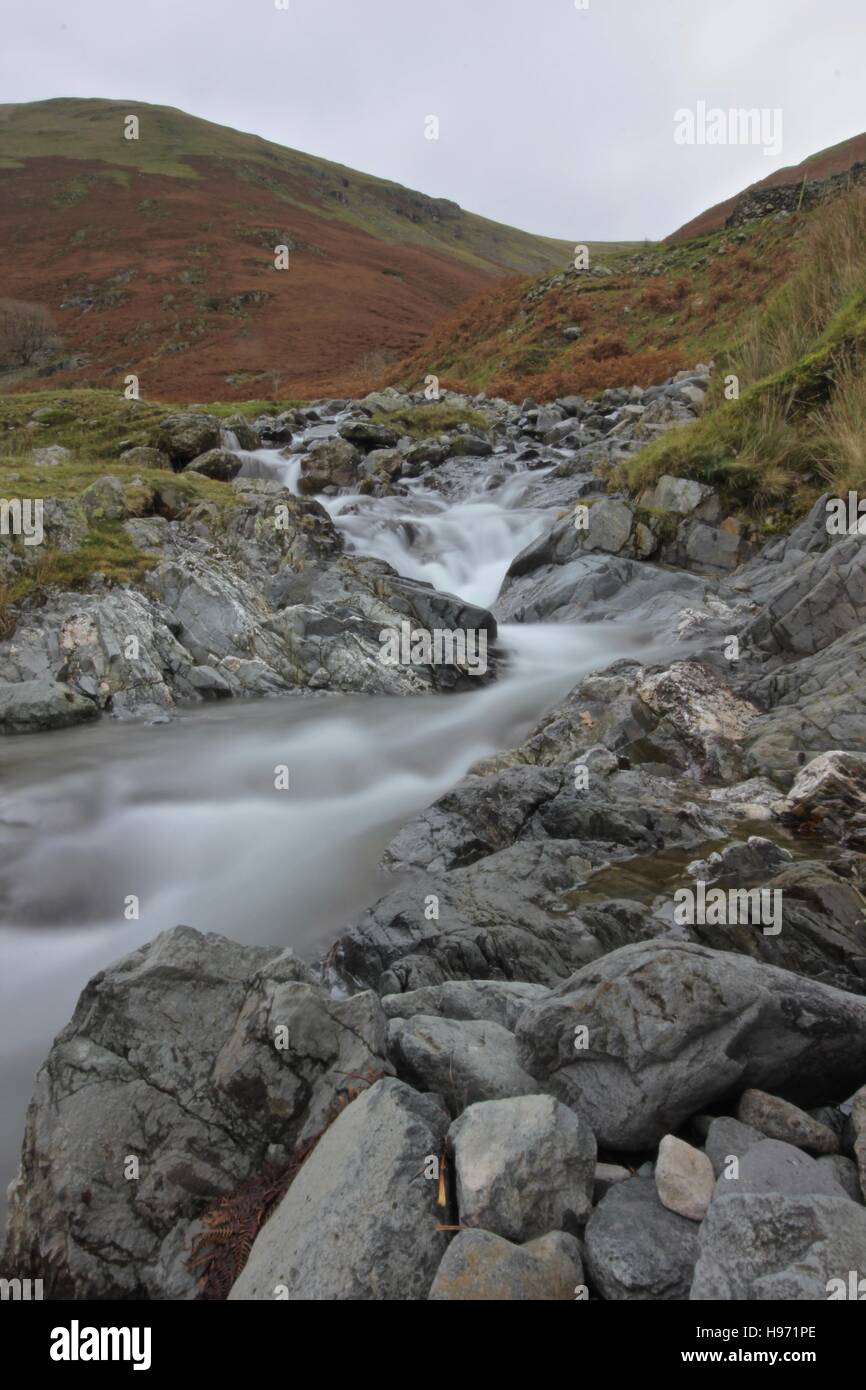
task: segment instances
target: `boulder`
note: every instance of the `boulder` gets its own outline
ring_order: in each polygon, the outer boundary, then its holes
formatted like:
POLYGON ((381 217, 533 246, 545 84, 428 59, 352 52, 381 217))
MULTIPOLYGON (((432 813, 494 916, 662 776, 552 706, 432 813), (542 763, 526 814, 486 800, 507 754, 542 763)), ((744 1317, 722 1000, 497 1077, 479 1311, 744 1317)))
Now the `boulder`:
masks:
POLYGON ((825 1301, 830 1297, 845 1297, 851 1271, 866 1271, 866 1210, 854 1204, 848 1197, 817 1194, 787 1195, 780 1193, 735 1192, 714 1200, 700 1229, 699 1252, 690 1295, 691 1301, 825 1301))
POLYGON ((239 455, 222 448, 214 448, 194 457, 185 467, 183 471, 193 471, 211 479, 228 482, 237 477, 243 465, 243 461, 239 455))
MULTIPOLYGON (((311 1138, 325 1127, 350 1075, 386 1071, 384 1017, 372 993, 337 1002, 316 987, 290 950, 245 946, 179 926, 96 975, 84 989, 70 1024, 60 1033, 37 1076, 27 1121, 20 1173, 11 1188, 5 1268, 44 1279, 47 1296, 81 1299, 163 1297, 163 1268, 205 1206, 280 1155, 287 1159, 296 1140, 311 1138), (138 1176, 128 1177, 129 1158, 138 1159, 138 1176)), ((187 1271, 184 1297, 195 1297, 195 1278, 187 1271)))
POLYGON ((516 1245, 489 1231, 460 1231, 450 1245, 438 1269, 428 1297, 432 1301, 502 1301, 573 1300, 584 1282, 579 1242, 575 1238, 560 1231, 551 1232, 524 1245, 516 1245))
POLYGON ((848 1195, 834 1169, 824 1166, 793 1145, 772 1139, 762 1139, 759 1143, 750 1147, 740 1160, 736 1174, 722 1173, 715 1182, 713 1200, 721 1200, 731 1193, 782 1193, 791 1197, 813 1193, 831 1196, 848 1195))
POLYGON ((123 451, 121 455, 121 462, 136 469, 155 469, 163 471, 172 469, 172 463, 169 454, 160 449, 144 446, 135 446, 123 451))
POLYGON ((0 734, 34 733, 50 729, 67 728, 99 717, 99 707, 92 700, 76 693, 64 684, 45 678, 12 682, 0 681, 0 734))
POLYGON ((416 1015, 408 1019, 394 1018, 388 1024, 388 1049, 398 1075, 420 1089, 434 1091, 442 1095, 453 1113, 458 1114, 467 1106, 476 1102, 530 1094, 538 1091, 538 1085, 518 1063, 516 1038, 499 1024, 483 1021, 454 1020, 432 1016, 416 1015))
POLYGON ((181 468, 198 456, 219 447, 221 423, 217 417, 192 411, 183 411, 165 417, 157 428, 153 446, 167 454, 175 467, 181 468))
POLYGON ((362 452, 368 454, 372 451, 390 450, 396 446, 399 436, 395 431, 385 426, 375 424, 368 421, 351 421, 339 426, 339 435, 362 452))
POLYGON ((633 1177, 612 1187, 591 1216, 585 1232, 585 1261, 592 1285, 604 1299, 619 1301, 680 1301, 687 1299, 698 1254, 698 1230, 695 1223, 666 1209, 660 1201, 652 1177, 633 1177))
POLYGON ((866 754, 832 750, 813 758, 798 774, 780 810, 782 819, 802 831, 824 834, 844 845, 850 844, 856 848, 866 848, 866 754))
POLYGON ((837 1134, 795 1105, 757 1089, 749 1089, 740 1098, 737 1110, 737 1117, 741 1122, 758 1130, 767 1137, 800 1147, 816 1154, 831 1154, 838 1151, 839 1143, 837 1134))
POLYGON ((744 1154, 752 1147, 762 1142, 766 1138, 760 1131, 733 1118, 722 1116, 712 1120, 709 1126, 705 1143, 705 1151, 712 1164, 715 1176, 719 1177, 729 1165, 731 1159, 741 1160, 744 1154))
POLYGON ((343 439, 326 439, 315 442, 301 461, 301 472, 298 485, 302 493, 311 494, 322 492, 328 487, 349 488, 356 484, 359 474, 359 465, 362 456, 352 443, 343 439))
POLYGON ((549 1096, 530 1095, 471 1105, 449 1128, 448 1143, 453 1155, 459 1218, 461 1225, 481 1228, 521 1243, 553 1229, 573 1229, 584 1224, 591 1211, 596 1158, 595 1140, 587 1125, 569 1109, 549 1096))
POLYGON ((682 942, 653 940, 623 947, 584 968, 524 1012, 517 1026, 520 1056, 526 1069, 586 1118, 601 1145, 628 1152, 652 1144, 696 1112, 748 1087, 768 1088, 803 1105, 839 1100, 850 1094, 866 1069, 866 1000, 743 956, 682 942), (576 1051, 577 1030, 586 1028, 589 1046, 576 1051))
POLYGON ((379 1081, 345 1108, 323 1136, 254 1243, 247 1264, 229 1294, 230 1301, 284 1298, 336 1302, 366 1300, 383 1301, 425 1299, 446 1249, 448 1236, 437 1230, 437 1184, 424 1178, 425 1159, 440 1154, 448 1119, 435 1101, 390 1078, 379 1081))

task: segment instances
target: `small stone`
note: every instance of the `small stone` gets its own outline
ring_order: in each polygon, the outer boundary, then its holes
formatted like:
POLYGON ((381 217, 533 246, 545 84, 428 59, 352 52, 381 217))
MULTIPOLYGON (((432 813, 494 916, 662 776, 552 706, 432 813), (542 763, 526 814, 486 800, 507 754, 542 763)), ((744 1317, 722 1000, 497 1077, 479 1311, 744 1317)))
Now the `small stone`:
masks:
POLYGON ((712 1197, 715 1180, 712 1163, 706 1154, 672 1135, 662 1138, 655 1170, 655 1183, 660 1200, 667 1209, 695 1221, 702 1221, 712 1197))

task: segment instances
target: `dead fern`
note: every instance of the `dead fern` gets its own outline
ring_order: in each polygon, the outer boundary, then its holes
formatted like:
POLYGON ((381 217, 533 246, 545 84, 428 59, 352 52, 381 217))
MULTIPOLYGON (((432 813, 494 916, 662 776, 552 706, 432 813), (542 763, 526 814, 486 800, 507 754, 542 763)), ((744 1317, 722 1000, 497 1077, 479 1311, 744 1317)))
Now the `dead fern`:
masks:
MULTIPOLYGON (((190 1271, 198 1272, 198 1298, 203 1301, 224 1301, 247 1262, 257 1235, 285 1194, 323 1135, 338 1116, 360 1093, 360 1087, 349 1085, 340 1089, 330 1107, 322 1131, 312 1138, 296 1144, 288 1161, 284 1163, 271 1163, 244 1180, 232 1191, 216 1199, 201 1215, 202 1230, 193 1238, 188 1264, 190 1271)), ((363 1084, 365 1090, 383 1075, 371 1067, 365 1075, 344 1073, 363 1084)))

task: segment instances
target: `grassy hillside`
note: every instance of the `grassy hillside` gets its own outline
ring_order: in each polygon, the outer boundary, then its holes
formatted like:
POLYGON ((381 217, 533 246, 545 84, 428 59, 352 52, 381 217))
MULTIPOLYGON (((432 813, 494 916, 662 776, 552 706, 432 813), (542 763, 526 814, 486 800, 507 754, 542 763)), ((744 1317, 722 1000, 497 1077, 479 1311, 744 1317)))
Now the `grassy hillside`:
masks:
MULTIPOLYGON (((815 154, 795 166, 788 166, 775 171, 764 179, 750 185, 746 192, 787 184, 801 184, 805 181, 825 179, 830 176, 845 173, 856 163, 866 160, 866 134, 861 134, 815 154)), ((669 242, 681 241, 721 229, 734 209, 740 194, 707 209, 679 229, 668 238, 669 242)))
POLYGON ((805 510, 826 490, 844 498, 850 489, 866 496, 866 192, 859 190, 833 202, 811 220, 803 240, 798 270, 764 305, 753 313, 732 346, 719 356, 713 388, 701 419, 657 440, 623 467, 617 480, 635 494, 665 473, 697 479, 715 486, 733 503, 751 511, 764 525, 782 524, 805 510), (739 382, 739 399, 725 399, 725 380, 734 375, 739 382))
POLYGON ((349 393, 374 381, 384 366, 411 351, 441 316, 504 275, 544 272, 563 264, 572 247, 489 221, 441 200, 164 107, 121 101, 62 99, 0 108, 0 248, 4 257, 3 297, 38 303, 51 311, 61 347, 52 359, 0 378, 0 392, 46 385, 120 387, 129 371, 140 376, 142 393, 157 400, 349 393), (275 246, 289 248, 289 269, 274 269, 275 246), (139 119, 139 139, 124 139, 126 116, 139 119))
MULTIPOLYGON (((190 115, 174 108, 133 102, 69 98, 41 102, 0 105, 0 169, 21 169, 31 160, 49 157, 75 161, 99 161, 109 166, 100 176, 129 188, 131 170, 183 181, 203 179, 214 162, 243 182, 266 187, 283 203, 327 216, 381 239, 433 249, 484 270, 538 271, 560 265, 571 249, 570 243, 536 236, 462 210, 456 203, 418 193, 395 184, 190 115), (132 114, 139 118, 139 139, 124 138, 124 119, 132 114)), ((74 198, 78 190, 70 186, 67 195, 74 198)))
POLYGON ((389 380, 409 382, 435 371, 453 389, 481 389, 515 399, 531 394, 540 400, 571 393, 591 393, 608 386, 650 385, 681 369, 714 356, 734 337, 750 311, 790 275, 796 263, 800 239, 810 219, 805 215, 780 223, 769 218, 731 233, 715 233, 675 246, 653 245, 590 251, 590 271, 567 270, 551 276, 490 287, 436 325, 424 343, 390 372, 389 380))

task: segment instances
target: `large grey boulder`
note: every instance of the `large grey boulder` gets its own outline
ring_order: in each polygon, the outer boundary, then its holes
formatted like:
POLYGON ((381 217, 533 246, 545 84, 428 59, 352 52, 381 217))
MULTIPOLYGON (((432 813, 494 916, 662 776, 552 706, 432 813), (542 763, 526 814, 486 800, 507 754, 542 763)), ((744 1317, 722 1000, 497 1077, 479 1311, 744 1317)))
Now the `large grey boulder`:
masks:
MULTIPOLYGON (((96 975, 84 989, 71 1022, 59 1035, 38 1074, 28 1115, 19 1175, 11 1187, 5 1269, 43 1279, 51 1296, 77 1298, 163 1297, 165 1264, 202 1208, 273 1159, 287 1158, 296 1140, 321 1132, 347 1082, 347 1073, 386 1072, 384 1018, 372 993, 339 1002, 322 993, 290 950, 245 946, 180 926, 96 975)), ((173 1296, 195 1296, 194 1279, 188 1275, 184 1291, 173 1296)))
POLYGON ((589 965, 525 1011, 516 1029, 523 1065, 586 1119, 601 1145, 628 1151, 649 1145, 710 1104, 755 1085, 805 1105, 837 1101, 849 1096, 866 1069, 866 1000, 730 952, 715 951, 690 943, 650 941, 626 946, 589 965))
POLYGON ((694 1222, 665 1208, 660 1201, 652 1178, 634 1177, 611 1188, 591 1216, 585 1233, 585 1254, 587 1270, 596 1289, 606 1300, 629 1301, 683 1300, 687 1298, 698 1253, 697 1227, 694 1222))
POLYGON ((866 1271, 866 1210, 844 1196, 736 1192, 714 1200, 699 1232, 700 1251, 690 1295, 693 1301, 730 1300, 826 1301, 833 1294, 834 1280, 848 1286, 850 1271, 866 1271))
POLYGON ((455 1020, 432 1016, 416 1015, 408 1019, 394 1018, 388 1023, 388 1050, 398 1075, 416 1087, 440 1093, 455 1115, 476 1102, 530 1094, 539 1090, 537 1082, 519 1065, 515 1035, 495 1022, 455 1020))
POLYGON ((182 467, 209 450, 219 448, 221 436, 221 423, 217 417, 195 411, 182 411, 164 418, 155 432, 154 446, 168 455, 176 467, 182 467))
POLYGON ((347 488, 353 486, 358 480, 360 463, 362 456, 353 444, 341 438, 319 440, 311 446, 309 453, 304 456, 301 463, 301 472, 298 485, 302 493, 310 494, 322 492, 328 487, 347 488))
POLYGON ((437 1184, 424 1178, 425 1159, 440 1154, 448 1118, 435 1101, 390 1078, 379 1081, 349 1105, 330 1127, 300 1171, 276 1211, 258 1235, 245 1268, 230 1292, 230 1300, 410 1300, 426 1298, 449 1238, 437 1229, 437 1184))
POLYGON ((451 1126, 447 1140, 453 1153, 460 1224, 481 1228, 521 1243, 550 1230, 583 1225, 591 1210, 596 1158, 596 1142, 587 1125, 565 1106, 549 1096, 531 1095, 471 1105, 451 1126))
POLYGON ((47 677, 14 682, 0 681, 0 734, 32 733, 45 730, 70 727, 99 717, 99 709, 93 700, 76 693, 66 685, 47 677))
POLYGON ((487 1230, 461 1231, 450 1245, 438 1269, 428 1297, 432 1301, 501 1301, 574 1300, 584 1283, 579 1243, 575 1238, 561 1231, 555 1231, 522 1245, 516 1245, 487 1230))

